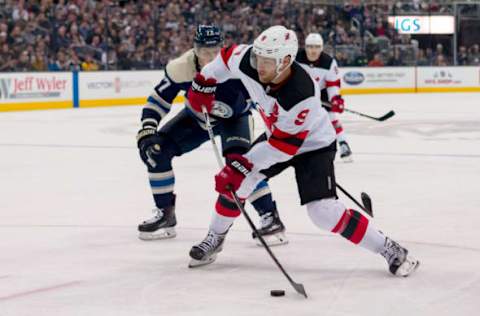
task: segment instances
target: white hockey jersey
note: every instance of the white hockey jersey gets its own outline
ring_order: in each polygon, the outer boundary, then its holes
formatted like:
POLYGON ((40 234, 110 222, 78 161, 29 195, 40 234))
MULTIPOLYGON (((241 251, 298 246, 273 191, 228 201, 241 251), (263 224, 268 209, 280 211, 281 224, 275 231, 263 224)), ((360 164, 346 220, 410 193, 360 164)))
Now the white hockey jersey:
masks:
POLYGON ((309 61, 306 54, 305 49, 301 49, 297 55, 296 61, 307 66, 307 70, 311 75, 318 83, 322 94, 322 100, 327 101, 331 101, 334 96, 340 95, 340 86, 341 82, 338 67, 335 59, 327 54, 322 52, 317 60, 313 62, 309 61))
POLYGON ((273 88, 260 82, 257 71, 252 66, 250 61, 251 45, 234 45, 222 49, 221 53, 210 63, 203 68, 201 72, 206 78, 214 78, 220 83, 232 78, 240 79, 248 91, 252 100, 255 104, 265 123, 268 140, 257 144, 244 156, 254 164, 254 171, 259 171, 267 168, 277 163, 287 161, 296 155, 326 147, 335 141, 335 132, 326 112, 321 106, 319 86, 307 71, 295 61, 292 65, 292 74, 279 88, 273 88))

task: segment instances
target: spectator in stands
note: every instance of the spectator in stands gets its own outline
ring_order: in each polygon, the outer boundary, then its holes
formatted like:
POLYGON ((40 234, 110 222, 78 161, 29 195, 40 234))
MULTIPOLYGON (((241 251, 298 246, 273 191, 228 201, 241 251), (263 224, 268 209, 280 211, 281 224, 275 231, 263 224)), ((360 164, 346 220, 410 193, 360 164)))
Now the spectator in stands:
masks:
POLYGON ((474 44, 471 49, 471 51, 469 57, 469 64, 472 65, 480 65, 480 49, 479 44, 474 44))
POLYGON ((443 54, 438 54, 440 55, 437 55, 433 64, 435 66, 448 66, 447 60, 443 54))
POLYGON ((22 31, 20 26, 19 25, 15 25, 7 38, 8 43, 13 46, 20 47, 24 45, 25 43, 24 39, 22 35, 22 31))
POLYGON ((376 53, 375 55, 374 53, 374 57, 368 64, 369 67, 383 67, 384 65, 383 61, 382 61, 380 53, 376 53))
POLYGON ((57 63, 61 71, 65 71, 69 70, 70 61, 69 58, 68 54, 65 50, 61 49, 63 50, 59 50, 57 54, 57 63))
MULTIPOLYGON (((0 71, 11 71, 23 51, 27 50, 31 59, 31 70, 43 69, 46 63, 53 69, 66 67, 57 64, 59 51, 64 50, 67 62, 76 59, 74 69, 86 59, 88 52, 94 52, 91 69, 115 69, 155 69, 164 67, 168 60, 187 50, 192 40, 192 28, 198 23, 215 23, 223 27, 226 37, 226 44, 252 41, 262 29, 275 24, 283 24, 296 30, 301 42, 305 33, 318 32, 323 35, 326 47, 342 45, 338 60, 340 65, 366 65, 365 56, 371 57, 375 51, 389 51, 396 45, 401 44, 410 49, 412 53, 388 56, 388 64, 405 64, 406 57, 411 57, 415 48, 411 45, 409 36, 396 33, 386 22, 385 17, 390 14, 412 14, 420 12, 448 12, 452 6, 444 3, 440 4, 421 0, 407 1, 348 2, 336 5, 322 5, 315 1, 232 0, 198 1, 144 0, 140 1, 128 0, 117 1, 93 0, 0 0, 0 49, 6 40, 11 56, 0 61, 0 71), (40 63, 39 50, 48 62, 40 63), (77 52, 74 58, 72 47, 77 52)), ((438 63, 438 51, 427 50, 419 64, 429 64, 438 63)), ((477 45, 469 49, 467 64, 480 64, 480 55, 477 45)), ((451 60, 451 53, 444 51, 442 46, 440 61, 451 60)), ((459 51, 460 63, 465 64, 464 52, 459 51)), ((331 50, 335 55, 337 50, 331 50)))
POLYGON ((135 70, 146 69, 149 67, 148 63, 145 59, 145 55, 143 49, 138 49, 140 50, 135 51, 132 62, 131 63, 131 69, 135 70))
POLYGON ((84 40, 90 37, 92 31, 92 27, 89 20, 89 15, 86 14, 82 16, 82 20, 78 29, 80 35, 83 40, 84 40))
POLYGON ((335 55, 335 58, 339 66, 345 66, 349 63, 348 62, 347 58, 343 52, 339 51, 337 51, 335 55))
POLYGON ((438 43, 436 46, 436 48, 435 52, 432 58, 434 66, 435 65, 439 63, 446 63, 447 61, 444 51, 444 48, 442 44, 438 43), (440 58, 438 57, 441 56, 440 58))
POLYGON ((20 55, 20 56, 14 67, 14 71, 25 72, 31 70, 32 66, 30 61, 30 57, 28 51, 23 51, 20 55))
POLYGON ((69 70, 69 62, 65 50, 62 49, 57 52, 56 57, 56 58, 53 57, 49 59, 48 65, 47 67, 49 71, 65 71, 69 70))
POLYGON ((17 5, 14 9, 12 13, 12 18, 14 22, 16 22, 20 20, 28 21, 29 15, 27 10, 25 10, 24 6, 24 2, 23 0, 19 0, 17 5))
POLYGON ((80 59, 73 49, 70 52, 70 59, 68 63, 68 68, 66 68, 70 71, 81 71, 82 69, 82 67, 80 59))
POLYGON ((114 50, 109 50, 107 56, 108 69, 111 70, 116 70, 117 68, 118 61, 116 51, 114 50))
POLYGON ((426 66, 430 65, 430 63, 428 59, 427 59, 425 55, 425 51, 422 49, 418 49, 416 56, 416 62, 417 66, 426 66))
POLYGON ((32 66, 33 70, 38 71, 46 71, 47 69, 47 61, 45 56, 42 51, 37 50, 33 59, 32 66))
POLYGON ((47 70, 50 71, 61 71, 61 70, 57 62, 55 57, 52 55, 48 57, 47 70))
POLYGON ((92 71, 99 70, 99 66, 95 61, 92 53, 88 53, 85 60, 81 65, 81 67, 83 71, 92 71))
POLYGON ((94 36, 93 34, 92 40, 90 46, 91 46, 95 49, 99 51, 105 51, 106 49, 106 43, 103 42, 101 36, 97 34, 95 34, 94 36))
POLYGON ((72 25, 71 23, 68 33, 68 38, 72 46, 84 46, 86 43, 84 38, 79 32, 78 24, 74 23, 72 25))
POLYGON ((373 34, 376 36, 385 36, 386 34, 386 29, 382 22, 383 21, 379 21, 381 20, 377 21, 375 29, 373 34))
POLYGON ((68 48, 70 44, 70 40, 67 38, 66 33, 67 30, 65 25, 61 25, 58 29, 56 33, 54 31, 53 36, 53 48, 55 52, 56 52, 61 49, 66 49, 68 48))
POLYGON ((1 59, 0 67, 0 71, 13 71, 15 66, 15 60, 11 54, 9 44, 5 42, 1 47, 0 52, 0 61, 1 59))
POLYGON ((0 33, 5 33, 7 36, 8 32, 8 24, 3 22, 0 22, 0 33))
POLYGON ((352 66, 360 67, 367 66, 368 64, 368 59, 365 54, 364 55, 363 53, 357 56, 356 56, 352 66))
POLYGON ((47 8, 42 6, 40 9, 40 13, 39 11, 37 18, 36 16, 36 21, 39 27, 43 29, 42 32, 43 33, 51 29, 51 23, 47 17, 45 12, 47 8))
POLYGON ((428 62, 427 66, 428 65, 432 65, 434 61, 434 55, 433 51, 429 46, 427 49, 426 47, 425 53, 425 57, 428 62))
POLYGON ((468 58, 469 58, 467 50, 465 46, 460 46, 459 49, 457 57, 458 65, 468 65, 469 61, 468 58))
POLYGON ((7 43, 7 33, 4 31, 0 31, 0 47, 5 43, 7 43))
POLYGON ((26 45, 35 45, 36 40, 37 38, 37 34, 36 30, 37 26, 35 21, 32 21, 27 23, 23 31, 21 32, 23 33, 22 35, 24 39, 26 45))
POLYGON ((387 64, 389 66, 403 66, 405 65, 403 61, 402 60, 401 51, 399 47, 397 46, 392 50, 391 50, 389 54, 389 58, 387 64))

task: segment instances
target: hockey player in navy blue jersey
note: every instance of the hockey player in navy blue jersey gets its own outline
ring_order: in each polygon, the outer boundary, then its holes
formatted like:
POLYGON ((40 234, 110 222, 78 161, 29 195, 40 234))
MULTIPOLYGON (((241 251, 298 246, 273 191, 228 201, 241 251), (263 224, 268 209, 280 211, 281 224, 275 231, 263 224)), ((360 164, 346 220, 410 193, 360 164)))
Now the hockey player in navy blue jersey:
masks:
MULTIPOLYGON (((223 44, 222 34, 217 27, 210 25, 198 25, 194 40, 194 48, 168 63, 165 70, 165 77, 154 89, 143 109, 141 119, 142 127, 136 136, 141 158, 147 167, 155 205, 154 216, 139 225, 140 239, 147 240, 171 238, 176 236, 175 228, 176 224, 174 184, 175 180, 172 164, 172 159, 194 150, 209 139, 202 113, 193 110, 187 101, 185 108, 159 129, 159 123, 171 109, 173 101, 180 91, 188 91, 197 72, 216 57, 223 44)), ((213 107, 209 112, 215 135, 221 135, 223 155, 228 158, 228 154, 243 154, 249 149, 253 137, 252 132, 251 104, 248 93, 239 79, 233 79, 223 83, 216 88, 216 97, 213 107)), ((271 244, 287 243, 284 237, 284 227, 278 217, 277 210, 267 183, 263 180, 250 196, 249 200, 260 215, 262 232, 271 237, 271 244)), ((234 203, 223 195, 219 195, 216 205, 217 213, 230 216, 239 212, 234 203)))

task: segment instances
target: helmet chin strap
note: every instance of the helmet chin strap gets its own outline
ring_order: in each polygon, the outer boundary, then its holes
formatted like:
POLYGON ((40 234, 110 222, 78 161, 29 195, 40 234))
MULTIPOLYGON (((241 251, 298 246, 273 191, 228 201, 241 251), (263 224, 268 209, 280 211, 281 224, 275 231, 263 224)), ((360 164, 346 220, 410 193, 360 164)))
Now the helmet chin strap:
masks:
POLYGON ((276 68, 276 75, 271 81, 271 83, 280 77, 288 68, 293 62, 292 60, 286 67, 285 65, 285 67, 281 72, 280 69, 282 65, 283 61, 286 57, 284 57, 276 68))

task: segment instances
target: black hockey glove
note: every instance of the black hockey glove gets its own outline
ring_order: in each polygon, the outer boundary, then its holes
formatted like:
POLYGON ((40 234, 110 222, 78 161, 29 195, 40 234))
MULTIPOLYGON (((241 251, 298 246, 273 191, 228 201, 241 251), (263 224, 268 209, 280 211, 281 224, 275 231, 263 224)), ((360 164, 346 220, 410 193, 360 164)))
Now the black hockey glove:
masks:
POLYGON ((160 154, 161 148, 160 144, 161 142, 161 137, 157 132, 156 128, 150 127, 144 127, 138 132, 136 137, 137 141, 137 145, 139 149, 141 157, 145 164, 146 164, 152 168, 155 168, 157 164, 155 161, 154 156, 160 154))

